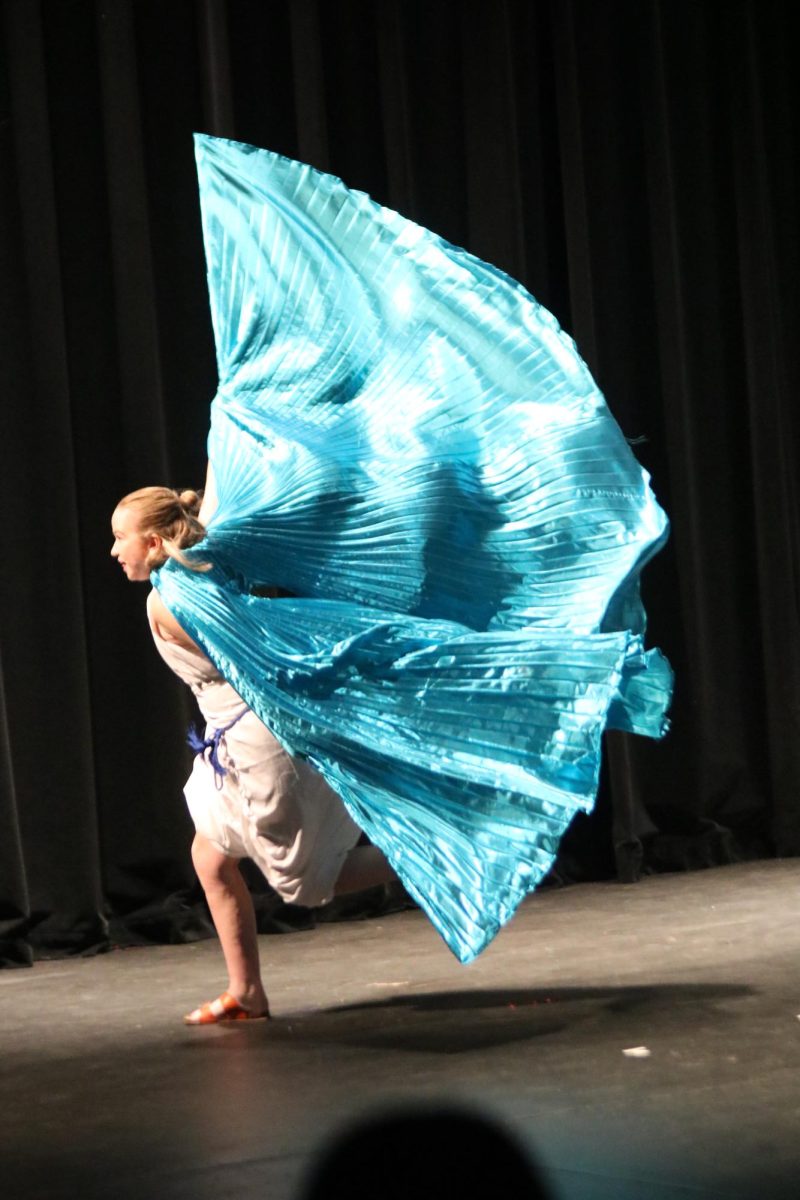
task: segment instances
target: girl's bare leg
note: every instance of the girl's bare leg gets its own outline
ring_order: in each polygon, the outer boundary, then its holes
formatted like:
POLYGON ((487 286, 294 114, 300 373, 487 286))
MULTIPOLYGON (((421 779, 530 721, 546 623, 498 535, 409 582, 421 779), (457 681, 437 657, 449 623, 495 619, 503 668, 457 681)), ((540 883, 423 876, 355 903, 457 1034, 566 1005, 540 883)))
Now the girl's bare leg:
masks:
POLYGON ((202 835, 196 834, 192 848, 192 856, 196 872, 204 890, 214 924, 219 937, 229 977, 228 990, 243 1007, 256 1014, 264 1013, 268 1007, 267 997, 261 979, 255 913, 251 896, 238 867, 238 860, 224 855, 202 835))
POLYGON ((335 885, 334 893, 338 895, 350 892, 358 892, 397 880, 397 875, 380 850, 373 846, 357 846, 348 853, 335 885))

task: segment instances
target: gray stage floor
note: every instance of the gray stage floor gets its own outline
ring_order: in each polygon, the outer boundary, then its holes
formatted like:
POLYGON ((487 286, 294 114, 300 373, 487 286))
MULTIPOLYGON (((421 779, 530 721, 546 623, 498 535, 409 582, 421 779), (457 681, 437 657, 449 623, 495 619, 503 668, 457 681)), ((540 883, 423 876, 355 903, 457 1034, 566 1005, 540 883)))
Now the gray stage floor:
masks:
POLYGON ((554 1200, 708 1200, 712 1197, 796 1197, 800 1170, 800 864, 795 860, 740 865, 684 875, 652 877, 634 886, 591 883, 529 897, 512 923, 475 964, 460 967, 418 911, 261 940, 275 1021, 196 1030, 183 1028, 180 1014, 220 991, 223 982, 217 942, 122 951, 96 959, 41 963, 32 970, 0 972, 2 1102, 0 1187, 3 1200, 77 1197, 296 1200, 305 1170, 325 1139, 349 1121, 392 1102, 457 1099, 500 1119, 523 1140, 546 1170, 554 1200))

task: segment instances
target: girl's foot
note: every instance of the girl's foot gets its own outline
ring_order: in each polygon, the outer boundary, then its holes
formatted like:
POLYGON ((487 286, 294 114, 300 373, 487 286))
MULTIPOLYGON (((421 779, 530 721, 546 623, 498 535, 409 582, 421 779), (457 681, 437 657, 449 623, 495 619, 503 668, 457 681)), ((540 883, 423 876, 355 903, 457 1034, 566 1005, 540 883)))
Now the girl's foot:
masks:
POLYGON ((231 993, 226 991, 216 999, 203 1004, 184 1017, 184 1023, 191 1026, 200 1025, 207 1025, 233 1021, 260 1021, 270 1019, 269 1009, 265 999, 264 1006, 246 1007, 235 998, 231 993))

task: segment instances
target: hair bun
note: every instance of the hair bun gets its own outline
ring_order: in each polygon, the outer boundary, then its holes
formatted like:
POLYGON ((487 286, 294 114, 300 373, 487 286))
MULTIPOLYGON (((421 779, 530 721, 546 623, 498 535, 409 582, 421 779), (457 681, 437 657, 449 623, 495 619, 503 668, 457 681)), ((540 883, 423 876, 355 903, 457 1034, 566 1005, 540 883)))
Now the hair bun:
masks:
POLYGON ((183 507, 192 514, 196 515, 199 510, 201 502, 201 497, 197 492, 191 489, 183 489, 178 494, 178 500, 183 507))

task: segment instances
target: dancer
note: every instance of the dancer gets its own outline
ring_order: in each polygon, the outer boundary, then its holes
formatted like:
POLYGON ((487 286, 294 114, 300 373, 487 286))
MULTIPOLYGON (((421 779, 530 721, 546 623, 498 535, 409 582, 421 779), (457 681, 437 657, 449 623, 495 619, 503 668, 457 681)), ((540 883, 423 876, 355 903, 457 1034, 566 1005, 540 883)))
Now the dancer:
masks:
POLYGON ((327 175, 254 147, 199 135, 195 141, 220 387, 211 408, 209 501, 191 535, 168 556, 153 572, 155 627, 199 650, 284 749, 323 777, 462 962, 478 955, 549 868, 574 813, 591 810, 597 790, 603 730, 608 726, 660 738, 673 682, 666 659, 643 646, 645 617, 638 590, 639 571, 668 535, 666 518, 573 343, 519 283, 327 175))
MULTIPOLYGON (((168 666, 192 689, 206 722, 205 743, 199 746, 185 794, 196 829, 191 855, 219 937, 229 976, 228 986, 220 997, 195 1009, 183 1019, 189 1025, 212 1024, 221 1020, 262 1019, 269 1015, 268 1000, 261 978, 253 901, 237 865, 244 856, 255 861, 276 893, 288 902, 311 906, 322 905, 335 893, 364 890, 397 877, 375 847, 355 846, 361 834, 337 795, 309 765, 291 758, 180 626, 153 589, 147 600, 148 619, 157 649, 168 666)), ((170 557, 194 570, 182 551, 201 540, 206 532, 200 521, 200 496, 194 491, 177 492, 164 487, 147 487, 122 498, 112 517, 113 544, 111 552, 131 582, 143 582, 170 557)))

